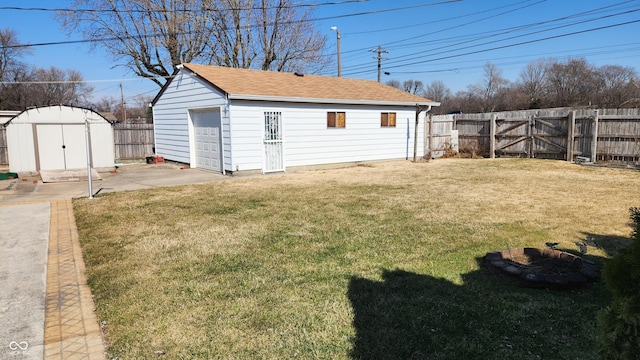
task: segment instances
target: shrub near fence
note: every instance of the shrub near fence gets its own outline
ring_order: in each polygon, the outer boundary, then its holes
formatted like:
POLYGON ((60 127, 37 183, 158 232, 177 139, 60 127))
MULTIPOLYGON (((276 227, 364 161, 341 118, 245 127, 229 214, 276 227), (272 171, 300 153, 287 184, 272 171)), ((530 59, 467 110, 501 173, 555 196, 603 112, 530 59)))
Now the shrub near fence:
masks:
MULTIPOLYGON (((432 116, 433 121, 450 121, 452 129, 458 130, 459 151, 487 157, 520 157, 554 159, 573 161, 578 156, 584 157, 590 160, 630 164, 640 164, 640 109, 551 109, 475 114, 463 114, 432 116)), ((427 133, 426 139, 431 135, 427 133)))
POLYGON ((154 154, 154 139, 153 124, 115 124, 114 130, 115 159, 122 160, 143 159, 154 154))

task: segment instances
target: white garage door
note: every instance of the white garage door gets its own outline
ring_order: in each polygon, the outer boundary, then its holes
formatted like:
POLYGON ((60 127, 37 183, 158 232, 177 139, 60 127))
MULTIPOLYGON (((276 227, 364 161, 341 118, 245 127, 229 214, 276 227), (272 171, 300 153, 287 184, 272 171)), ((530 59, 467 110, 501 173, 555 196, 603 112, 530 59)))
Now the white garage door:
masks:
POLYGON ((210 111, 202 111, 192 112, 192 116, 194 127, 194 135, 195 149, 196 167, 222 172, 221 159, 220 132, 220 115, 219 110, 212 110, 210 111))
POLYGON ((87 166, 87 160, 84 125, 40 124, 36 126, 37 136, 37 146, 40 170, 54 170, 75 169, 82 168, 87 166))

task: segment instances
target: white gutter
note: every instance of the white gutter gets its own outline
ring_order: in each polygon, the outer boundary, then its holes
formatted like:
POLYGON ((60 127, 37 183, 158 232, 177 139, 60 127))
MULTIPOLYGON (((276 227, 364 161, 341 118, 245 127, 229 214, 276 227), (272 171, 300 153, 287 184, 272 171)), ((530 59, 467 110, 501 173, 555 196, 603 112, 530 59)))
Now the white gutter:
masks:
POLYGON ((419 103, 413 102, 395 101, 381 100, 361 100, 339 99, 332 99, 292 97, 271 96, 259 95, 233 94, 228 94, 227 97, 230 100, 242 100, 261 101, 284 102, 307 103, 343 104, 354 105, 377 105, 400 106, 407 106, 414 107, 417 105, 428 106, 430 110, 431 106, 439 106, 440 102, 429 102, 427 101, 419 103))

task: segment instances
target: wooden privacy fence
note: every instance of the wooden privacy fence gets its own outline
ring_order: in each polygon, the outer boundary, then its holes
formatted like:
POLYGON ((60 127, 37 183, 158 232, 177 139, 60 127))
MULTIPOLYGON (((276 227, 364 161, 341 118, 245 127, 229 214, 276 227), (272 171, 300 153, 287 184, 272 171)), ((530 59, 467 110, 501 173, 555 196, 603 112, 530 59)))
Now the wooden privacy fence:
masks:
MULTIPOLYGON (((481 114, 464 114, 433 116, 433 123, 449 121, 451 128, 457 131, 459 151, 489 157, 518 157, 552 159, 574 161, 578 157, 588 158, 589 161, 601 161, 640 164, 640 109, 554 109, 552 110, 536 110, 481 114)), ((437 141, 432 141, 433 146, 437 145, 437 141)))
POLYGON ((115 159, 120 160, 143 159, 154 154, 154 139, 153 124, 116 124, 114 127, 114 137, 115 159))

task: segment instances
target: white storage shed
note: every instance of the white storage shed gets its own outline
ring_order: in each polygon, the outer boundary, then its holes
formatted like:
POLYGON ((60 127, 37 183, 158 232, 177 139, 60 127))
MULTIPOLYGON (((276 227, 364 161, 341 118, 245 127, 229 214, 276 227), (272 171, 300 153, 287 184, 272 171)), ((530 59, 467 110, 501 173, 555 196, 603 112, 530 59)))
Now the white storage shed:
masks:
POLYGON ((112 124, 98 113, 86 108, 58 105, 33 108, 21 112, 6 123, 6 132, 10 172, 34 172, 44 170, 55 170, 86 169, 88 159, 93 169, 112 168, 115 163, 114 138, 112 124), (87 155, 87 138, 90 145, 87 155))
POLYGON ((424 124, 425 112, 438 103, 374 81, 293 73, 275 72, 190 64, 182 64, 152 102, 156 153, 166 159, 189 164, 193 167, 208 169, 224 173, 248 170, 259 170, 264 173, 282 171, 289 167, 381 160, 402 159, 413 156, 415 140, 418 156, 424 155, 424 124))

